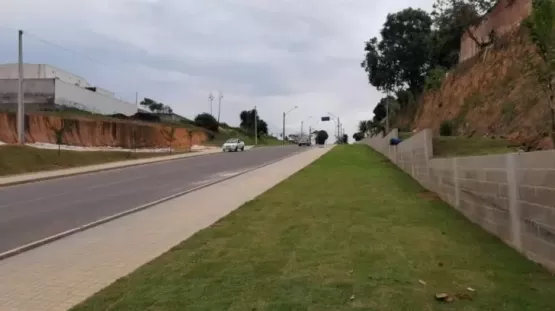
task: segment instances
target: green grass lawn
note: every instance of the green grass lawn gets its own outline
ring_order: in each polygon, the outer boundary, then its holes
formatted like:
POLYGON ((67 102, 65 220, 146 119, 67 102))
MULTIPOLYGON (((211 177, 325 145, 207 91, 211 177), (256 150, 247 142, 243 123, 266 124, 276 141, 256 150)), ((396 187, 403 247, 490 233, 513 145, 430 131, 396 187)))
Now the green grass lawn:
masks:
POLYGON ((310 166, 174 248, 128 276, 119 280, 73 309, 74 311, 97 310, 390 310, 501 310, 505 311, 542 310, 555 310, 555 277, 468 221, 449 206, 427 193, 412 179, 364 145, 342 145, 335 148, 310 166), (448 303, 435 301, 435 293, 471 294, 472 300, 461 299, 448 303))
POLYGON ((60 169, 118 161, 169 155, 165 153, 134 153, 114 151, 74 151, 62 150, 58 156, 58 150, 52 150, 42 149, 24 146, 8 145, 0 146, 0 176, 11 175, 40 171, 60 169))
POLYGON ((518 145, 503 139, 495 139, 480 137, 445 137, 435 137, 433 141, 434 156, 441 157, 466 156, 477 155, 500 154, 512 152, 516 152, 518 148, 518 145))

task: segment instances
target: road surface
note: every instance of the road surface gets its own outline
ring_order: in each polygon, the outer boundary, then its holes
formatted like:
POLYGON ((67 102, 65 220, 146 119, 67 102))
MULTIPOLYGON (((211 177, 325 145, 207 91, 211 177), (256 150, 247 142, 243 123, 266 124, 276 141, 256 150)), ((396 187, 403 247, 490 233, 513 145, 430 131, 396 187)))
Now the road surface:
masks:
POLYGON ((304 150, 296 146, 254 148, 245 152, 215 154, 181 159, 165 162, 144 165, 37 182, 0 188, 0 253, 4 252, 127 210, 165 198, 174 194, 195 188, 200 186, 285 157, 304 150))

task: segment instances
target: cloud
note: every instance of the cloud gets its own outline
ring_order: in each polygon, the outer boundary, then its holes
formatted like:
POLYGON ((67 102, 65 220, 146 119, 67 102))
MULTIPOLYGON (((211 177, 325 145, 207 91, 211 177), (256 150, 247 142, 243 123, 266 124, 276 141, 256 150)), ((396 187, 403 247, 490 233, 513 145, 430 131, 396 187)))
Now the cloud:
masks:
MULTIPOLYGON (((107 0, 85 1, 57 0, 17 0, 3 4, 4 27, 20 28, 76 53, 42 42, 31 35, 25 37, 25 58, 27 62, 48 63, 87 78, 90 82, 111 90, 132 101, 137 91, 140 97, 151 97, 171 105, 177 112, 190 117, 209 110, 208 93, 220 90, 224 93, 222 119, 231 124, 239 124, 238 114, 242 110, 257 107, 262 118, 268 121, 272 132, 281 133, 282 112, 296 106, 300 107, 288 115, 286 122, 288 131, 300 131, 300 122, 312 116, 309 122, 333 133, 334 124, 317 122, 320 116, 332 113, 340 117, 350 135, 355 131, 358 120, 371 118, 373 108, 382 96, 369 85, 360 64, 363 54, 364 41, 378 34, 387 14, 410 6, 430 9, 433 0, 395 0, 391 1, 345 0, 280 0, 107 0)), ((15 61, 15 33, 2 29, 0 33, 0 61, 15 61)))

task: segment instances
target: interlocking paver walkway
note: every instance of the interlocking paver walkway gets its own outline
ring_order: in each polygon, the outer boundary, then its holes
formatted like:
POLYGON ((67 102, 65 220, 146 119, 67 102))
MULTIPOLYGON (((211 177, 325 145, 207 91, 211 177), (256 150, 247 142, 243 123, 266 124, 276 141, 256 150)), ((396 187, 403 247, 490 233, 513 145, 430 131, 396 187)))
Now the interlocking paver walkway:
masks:
POLYGON ((293 174, 323 155, 330 148, 314 148, 265 167, 191 193, 179 198, 70 236, 10 258, 0 261, 0 311, 51 311, 66 310, 108 285, 117 279, 128 274, 193 234, 206 227, 293 174))

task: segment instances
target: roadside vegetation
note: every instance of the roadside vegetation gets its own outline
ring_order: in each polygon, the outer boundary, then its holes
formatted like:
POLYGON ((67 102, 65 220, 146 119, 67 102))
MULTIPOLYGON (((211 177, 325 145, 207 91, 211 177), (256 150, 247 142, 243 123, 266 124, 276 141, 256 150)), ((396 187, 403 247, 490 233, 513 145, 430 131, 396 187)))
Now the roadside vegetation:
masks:
POLYGON ((554 310, 555 278, 547 272, 469 221, 445 203, 426 191, 411 178, 381 156, 364 145, 339 145, 308 167, 204 230, 75 307, 72 311, 113 310, 324 310, 502 310, 507 311, 554 310), (443 292, 455 299, 450 302, 438 301, 435 296, 443 292))
POLYGON ((473 156, 477 155, 500 154, 513 152, 517 152, 519 148, 519 144, 513 143, 505 139, 500 138, 472 137, 441 136, 433 138, 433 152, 435 157, 473 156))
POLYGON ((117 151, 79 151, 57 150, 42 149, 25 146, 8 145, 0 146, 0 176, 12 175, 26 173, 41 171, 61 169, 112 162, 143 158, 145 158, 168 155, 163 153, 141 153, 117 151))

